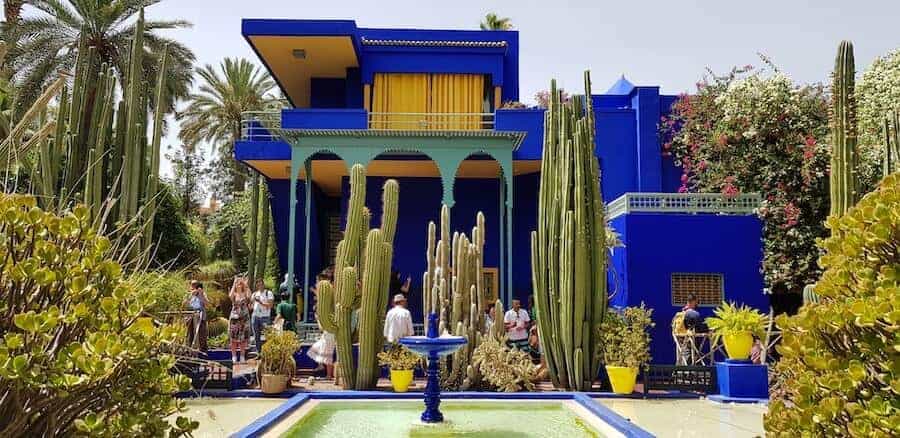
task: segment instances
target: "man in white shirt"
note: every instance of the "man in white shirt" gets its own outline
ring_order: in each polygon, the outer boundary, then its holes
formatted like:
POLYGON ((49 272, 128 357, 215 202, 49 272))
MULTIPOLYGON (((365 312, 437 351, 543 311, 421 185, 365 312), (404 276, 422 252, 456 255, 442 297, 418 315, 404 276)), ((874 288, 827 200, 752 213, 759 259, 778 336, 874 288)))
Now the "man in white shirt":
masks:
POLYGON ((528 325, 530 318, 527 311, 521 308, 520 300, 514 298, 511 309, 506 312, 504 316, 504 324, 507 332, 508 344, 519 349, 523 349, 528 347, 528 325))
POLYGON ((263 331, 271 322, 271 312, 274 302, 274 296, 272 291, 266 289, 263 280, 257 280, 256 285, 256 290, 252 295, 251 300, 253 307, 251 322, 257 352, 261 351, 262 343, 261 338, 263 331))
POLYGON ((396 294, 393 299, 394 307, 387 312, 383 333, 388 343, 394 343, 398 342, 400 338, 407 336, 412 336, 414 332, 412 320, 410 312, 406 308, 407 301, 403 294, 396 294))

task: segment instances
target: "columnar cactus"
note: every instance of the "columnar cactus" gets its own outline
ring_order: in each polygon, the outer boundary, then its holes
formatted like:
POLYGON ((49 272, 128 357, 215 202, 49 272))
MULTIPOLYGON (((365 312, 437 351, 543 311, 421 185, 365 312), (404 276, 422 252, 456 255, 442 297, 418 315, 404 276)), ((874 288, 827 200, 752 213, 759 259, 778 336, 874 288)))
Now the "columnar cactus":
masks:
POLYGON ((832 148, 830 182, 831 208, 831 216, 841 216, 856 203, 858 196, 857 165, 858 161, 857 142, 856 100, 854 95, 855 79, 855 68, 852 42, 842 41, 839 46, 833 74, 831 125, 831 140, 832 148))
POLYGON ((485 239, 485 217, 480 211, 476 217, 476 224, 471 233, 471 240, 463 233, 454 232, 451 239, 450 228, 450 209, 443 204, 440 217, 440 240, 436 240, 436 227, 433 221, 429 223, 426 255, 427 269, 423 276, 424 294, 424 320, 427 332, 428 313, 433 311, 439 314, 439 332, 446 332, 467 338, 467 344, 442 363, 443 388, 448 389, 469 389, 480 382, 480 373, 476 367, 472 367, 472 353, 486 335, 484 331, 484 311, 487 304, 482 298, 484 293, 483 274, 483 255, 485 239))
POLYGON ((900 160, 900 111, 895 111, 891 117, 886 117, 884 121, 883 130, 884 147, 883 168, 883 176, 885 177, 899 170, 900 166, 897 161, 900 160))
POLYGON ((329 281, 320 281, 317 286, 318 293, 317 318, 322 328, 336 336, 339 367, 344 378, 343 385, 345 389, 365 390, 374 388, 378 377, 377 353, 381 351, 384 341, 383 334, 384 312, 386 308, 393 249, 393 237, 396 227, 399 187, 395 180, 388 180, 383 187, 383 212, 381 228, 369 230, 370 213, 365 207, 365 168, 357 163, 350 171, 350 196, 344 238, 338 245, 335 263, 335 277, 333 286, 329 281), (359 309, 358 326, 359 353, 356 367, 353 361, 351 316, 354 309, 359 309))
POLYGON ((594 154, 594 117, 591 99, 590 76, 585 72, 585 98, 573 98, 569 103, 562 103, 555 81, 551 82, 551 101, 545 116, 545 134, 542 160, 537 231, 532 232, 532 275, 538 333, 554 387, 580 391, 589 389, 600 368, 598 349, 600 328, 607 304, 606 270, 607 266, 605 211, 600 189, 599 163, 594 154))

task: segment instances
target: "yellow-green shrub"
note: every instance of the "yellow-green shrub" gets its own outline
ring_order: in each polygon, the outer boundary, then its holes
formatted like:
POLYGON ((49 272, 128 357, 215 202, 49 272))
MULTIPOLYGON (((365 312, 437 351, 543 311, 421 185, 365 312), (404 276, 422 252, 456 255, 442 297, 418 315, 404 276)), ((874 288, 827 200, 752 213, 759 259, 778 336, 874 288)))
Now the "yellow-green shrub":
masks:
POLYGON ((794 317, 781 317, 776 321, 785 335, 779 350, 783 357, 775 368, 776 380, 786 383, 779 389, 780 397, 772 401, 765 419, 765 428, 772 436, 831 436, 882 437, 895 436, 900 428, 900 172, 884 179, 877 190, 867 195, 843 217, 827 220, 832 236, 820 242, 826 252, 819 261, 825 271, 814 289, 821 297, 821 303, 805 305, 794 317))
POLYGON ((41 211, 32 197, 0 195, 0 289, 0 401, 0 436, 13 437, 90 435, 103 436, 162 436, 170 432, 174 437, 197 426, 182 416, 173 427, 164 418, 184 408, 173 396, 175 392, 189 388, 189 380, 168 374, 176 359, 160 351, 175 336, 168 330, 155 328, 149 320, 140 318, 141 312, 149 303, 149 297, 134 292, 122 279, 121 266, 107 258, 111 243, 90 228, 87 209, 79 206, 73 213, 60 216, 41 211))

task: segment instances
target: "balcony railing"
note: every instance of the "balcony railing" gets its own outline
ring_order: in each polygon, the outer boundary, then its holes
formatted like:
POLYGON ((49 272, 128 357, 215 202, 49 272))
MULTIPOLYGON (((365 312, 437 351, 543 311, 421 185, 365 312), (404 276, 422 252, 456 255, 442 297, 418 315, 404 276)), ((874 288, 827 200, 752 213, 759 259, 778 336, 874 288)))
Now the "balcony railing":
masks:
POLYGON ((613 218, 623 214, 639 212, 654 213, 674 213, 695 214, 699 213, 741 215, 754 214, 760 205, 761 199, 760 194, 743 194, 735 196, 727 196, 716 193, 627 193, 608 204, 608 217, 613 218))
POLYGON ((494 113, 399 113, 369 112, 368 117, 368 126, 370 130, 421 130, 444 131, 459 131, 492 130, 494 126, 494 113))
POLYGON ((241 138, 245 140, 258 141, 273 141, 277 139, 277 130, 281 128, 281 110, 268 111, 246 111, 241 114, 241 138))

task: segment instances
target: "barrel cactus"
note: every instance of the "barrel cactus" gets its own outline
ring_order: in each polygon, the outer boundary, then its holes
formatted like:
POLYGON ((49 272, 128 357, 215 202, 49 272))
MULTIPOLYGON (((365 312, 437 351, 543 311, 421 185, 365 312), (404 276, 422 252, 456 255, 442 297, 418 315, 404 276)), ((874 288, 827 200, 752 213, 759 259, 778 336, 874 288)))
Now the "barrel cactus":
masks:
POLYGON ((336 335, 338 360, 344 388, 360 390, 373 389, 377 383, 378 373, 377 353, 382 350, 384 340, 382 332, 389 285, 393 247, 393 238, 396 228, 399 187, 395 180, 386 181, 383 188, 383 214, 380 229, 368 229, 371 216, 364 204, 366 187, 365 168, 357 163, 352 168, 350 174, 350 196, 344 236, 337 248, 334 283, 322 280, 317 284, 318 300, 316 317, 322 328, 336 335), (354 361, 352 350, 352 315, 355 310, 359 311, 358 339, 359 343, 358 360, 354 361))
POLYGON ((545 129, 540 186, 537 230, 532 232, 532 277, 539 336, 554 387, 580 391, 589 389, 600 368, 598 349, 600 342, 600 328, 607 306, 607 260, 605 211, 600 189, 599 163, 594 154, 595 123, 591 99, 590 74, 585 72, 585 97, 576 97, 563 104, 555 81, 551 82, 551 101, 545 116, 545 129))

